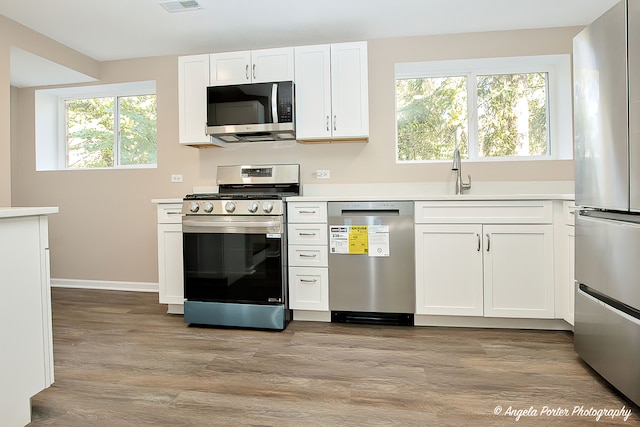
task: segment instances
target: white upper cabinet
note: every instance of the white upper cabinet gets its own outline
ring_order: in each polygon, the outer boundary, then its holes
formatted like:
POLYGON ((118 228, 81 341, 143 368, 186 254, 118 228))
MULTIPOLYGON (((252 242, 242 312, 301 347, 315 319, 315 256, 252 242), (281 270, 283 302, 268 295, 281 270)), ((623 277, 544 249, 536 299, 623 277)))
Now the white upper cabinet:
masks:
POLYGON ((178 58, 179 123, 179 142, 182 144, 210 144, 210 137, 205 134, 206 123, 207 119, 207 108, 206 89, 209 84, 209 54, 202 55, 184 56, 178 58))
POLYGON ((368 138, 369 131, 368 108, 368 63, 366 42, 295 47, 296 132, 298 140, 360 140, 368 138))
POLYGON ((219 86, 236 84, 294 80, 294 48, 278 48, 261 50, 219 53, 210 55, 210 86, 219 86))

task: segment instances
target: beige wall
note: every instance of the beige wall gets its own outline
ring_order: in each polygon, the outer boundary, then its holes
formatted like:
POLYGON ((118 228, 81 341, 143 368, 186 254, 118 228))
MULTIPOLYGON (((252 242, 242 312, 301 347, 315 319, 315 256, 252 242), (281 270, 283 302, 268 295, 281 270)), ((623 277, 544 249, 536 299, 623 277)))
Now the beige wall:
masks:
MULTIPOLYGON (((33 89, 18 89, 18 103, 14 106, 19 116, 19 139, 12 144, 18 153, 14 166, 12 197, 14 205, 51 205, 60 207, 60 213, 51 218, 51 236, 52 278, 147 282, 157 282, 157 247, 155 206, 149 201, 153 198, 178 198, 191 191, 193 186, 215 185, 216 166, 220 164, 257 163, 300 163, 303 183, 450 182, 453 178, 449 163, 399 165, 395 163, 394 82, 394 66, 395 62, 525 55, 571 53, 571 39, 580 28, 556 29, 373 40, 369 43, 370 114, 370 143, 307 145, 279 148, 272 145, 249 146, 226 149, 197 149, 178 145, 177 100, 177 57, 162 57, 103 63, 100 68, 101 83, 106 83, 153 79, 157 81, 158 117, 158 169, 132 170, 68 171, 35 172, 33 89), (317 169, 330 169, 332 180, 316 181, 311 174, 317 169), (170 176, 173 172, 183 174, 183 184, 170 184, 170 176)), ((465 169, 476 181, 560 181, 573 179, 573 163, 569 161, 525 162, 467 163, 465 169)))
POLYGON ((99 77, 100 63, 69 48, 39 34, 5 17, 0 14, 0 206, 12 206, 12 187, 16 185, 12 182, 12 168, 18 167, 16 154, 11 152, 11 141, 18 139, 19 132, 15 127, 15 118, 10 115, 15 113, 17 102, 13 97, 15 93, 10 86, 10 47, 15 46, 57 63, 62 64, 95 78, 99 77))

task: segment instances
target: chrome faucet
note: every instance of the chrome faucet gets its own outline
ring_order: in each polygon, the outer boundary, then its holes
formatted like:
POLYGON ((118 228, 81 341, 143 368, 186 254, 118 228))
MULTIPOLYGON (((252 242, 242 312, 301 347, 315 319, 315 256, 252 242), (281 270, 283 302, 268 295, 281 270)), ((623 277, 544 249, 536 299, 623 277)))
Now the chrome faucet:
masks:
POLYGON ((468 182, 466 183, 462 180, 461 165, 460 153, 458 148, 455 148, 453 156, 453 162, 451 170, 456 171, 456 175, 455 194, 463 194, 465 190, 469 190, 471 187, 471 178, 468 174, 468 182))

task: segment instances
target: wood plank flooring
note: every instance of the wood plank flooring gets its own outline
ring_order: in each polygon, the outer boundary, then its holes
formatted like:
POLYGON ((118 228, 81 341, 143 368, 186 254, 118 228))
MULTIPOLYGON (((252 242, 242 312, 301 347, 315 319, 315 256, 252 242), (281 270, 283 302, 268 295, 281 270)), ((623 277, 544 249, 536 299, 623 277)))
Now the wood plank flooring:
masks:
POLYGON ((56 288, 52 290, 53 308, 55 384, 32 399, 32 426, 207 426, 211 425, 308 426, 368 426, 383 425, 418 426, 587 425, 640 425, 640 409, 619 395, 583 363, 574 352, 571 332, 353 325, 293 321, 284 332, 188 327, 180 316, 166 314, 166 307, 157 303, 157 294, 56 288), (591 416, 551 416, 541 414, 544 407, 573 411, 576 406, 588 409, 632 409, 629 419, 591 416), (529 410, 530 416, 515 417, 517 411, 529 410), (498 404, 503 408, 500 416, 493 413, 498 404))

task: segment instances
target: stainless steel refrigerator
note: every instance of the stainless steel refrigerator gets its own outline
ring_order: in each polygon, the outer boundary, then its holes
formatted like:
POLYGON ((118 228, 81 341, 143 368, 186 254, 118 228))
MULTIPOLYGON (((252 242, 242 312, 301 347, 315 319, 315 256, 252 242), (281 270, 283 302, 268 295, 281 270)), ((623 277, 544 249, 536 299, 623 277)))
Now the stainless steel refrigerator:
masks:
POLYGON ((575 37, 573 46, 574 76, 574 110, 576 203, 580 208, 576 217, 575 254, 575 314, 574 339, 576 352, 597 372, 632 401, 640 405, 640 0, 622 0, 575 37))

